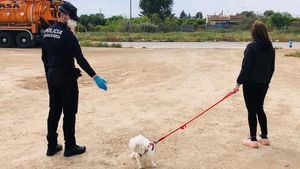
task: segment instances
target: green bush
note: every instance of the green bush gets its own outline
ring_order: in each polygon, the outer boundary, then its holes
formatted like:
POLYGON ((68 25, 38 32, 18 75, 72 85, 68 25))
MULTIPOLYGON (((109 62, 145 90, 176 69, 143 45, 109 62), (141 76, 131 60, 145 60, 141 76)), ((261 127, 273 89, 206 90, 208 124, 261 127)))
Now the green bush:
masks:
POLYGON ((85 40, 87 41, 80 41, 80 46, 83 47, 89 47, 93 46, 93 42, 89 40, 85 40))
POLYGON ((78 22, 76 29, 77 32, 87 32, 88 31, 86 27, 83 25, 79 23, 78 22))
POLYGON ((287 54, 284 56, 291 57, 296 57, 300 58, 300 51, 296 51, 296 52, 288 54, 287 54))
POLYGON ((131 22, 127 22, 122 26, 121 31, 122 32, 146 32, 151 33, 158 32, 159 30, 159 26, 154 24, 148 23, 136 23, 138 24, 131 22))
MULTIPOLYGON (((251 35, 250 31, 220 29, 220 30, 209 30, 201 30, 197 32, 168 32, 166 33, 162 32, 150 33, 138 32, 134 33, 124 32, 97 32, 77 33, 77 36, 80 41, 107 42, 118 42, 129 41, 129 42, 136 41, 134 42, 146 41, 150 42, 153 41, 186 42, 190 42, 213 41, 251 41, 251 35)), ((286 42, 291 39, 295 41, 300 41, 300 34, 292 32, 291 33, 285 32, 282 30, 275 30, 270 33, 270 40, 274 41, 278 40, 282 42, 286 42)))
POLYGON ((119 43, 112 43, 110 46, 110 47, 115 48, 122 48, 122 45, 119 43))
POLYGON ((87 40, 83 41, 80 41, 80 45, 83 47, 92 47, 107 48, 122 48, 122 45, 118 43, 114 43, 110 44, 101 42, 98 42, 87 40))
POLYGON ((268 23, 272 25, 272 26, 278 28, 276 29, 281 29, 287 27, 291 21, 292 17, 290 14, 286 13, 282 13, 276 12, 278 13, 275 13, 269 17, 268 18, 268 23))

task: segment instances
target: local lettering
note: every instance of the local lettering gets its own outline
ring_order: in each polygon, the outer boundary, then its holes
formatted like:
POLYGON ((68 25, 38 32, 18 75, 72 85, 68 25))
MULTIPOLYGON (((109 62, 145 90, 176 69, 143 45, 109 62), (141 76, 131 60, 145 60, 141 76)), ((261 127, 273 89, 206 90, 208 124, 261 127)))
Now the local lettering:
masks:
POLYGON ((60 35, 52 34, 44 34, 44 38, 52 38, 59 39, 62 37, 60 35))

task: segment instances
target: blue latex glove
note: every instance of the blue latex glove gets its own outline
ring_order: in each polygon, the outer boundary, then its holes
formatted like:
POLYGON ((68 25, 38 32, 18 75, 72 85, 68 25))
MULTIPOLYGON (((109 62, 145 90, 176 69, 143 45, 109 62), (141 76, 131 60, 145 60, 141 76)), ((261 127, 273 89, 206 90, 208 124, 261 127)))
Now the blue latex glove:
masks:
POLYGON ((107 82, 103 79, 97 75, 98 76, 94 77, 94 79, 99 88, 104 90, 107 91, 107 85, 106 87, 107 82))

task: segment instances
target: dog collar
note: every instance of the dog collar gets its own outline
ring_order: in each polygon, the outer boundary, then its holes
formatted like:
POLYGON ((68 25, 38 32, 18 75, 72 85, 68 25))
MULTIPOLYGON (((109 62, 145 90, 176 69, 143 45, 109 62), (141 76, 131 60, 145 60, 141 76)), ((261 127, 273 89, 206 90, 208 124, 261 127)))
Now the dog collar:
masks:
POLYGON ((141 157, 146 154, 149 150, 148 148, 147 150, 144 150, 146 151, 142 154, 139 153, 140 157, 141 157))

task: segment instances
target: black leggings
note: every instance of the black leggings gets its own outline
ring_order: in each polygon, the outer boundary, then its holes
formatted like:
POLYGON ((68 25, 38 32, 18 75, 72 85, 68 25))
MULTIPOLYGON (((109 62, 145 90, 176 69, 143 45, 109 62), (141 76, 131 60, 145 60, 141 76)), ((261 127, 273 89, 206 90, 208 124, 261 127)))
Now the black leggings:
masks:
POLYGON ((263 138, 267 138, 268 133, 267 124, 267 119, 266 115, 264 111, 264 100, 268 90, 269 86, 269 84, 265 83, 246 82, 243 86, 243 90, 245 103, 248 111, 248 120, 250 131, 250 136, 252 141, 256 141, 257 127, 257 116, 261 129, 261 137, 263 138))

